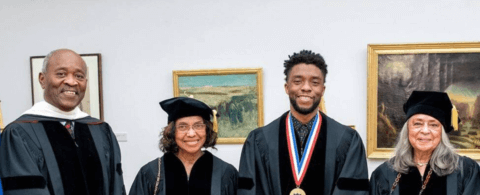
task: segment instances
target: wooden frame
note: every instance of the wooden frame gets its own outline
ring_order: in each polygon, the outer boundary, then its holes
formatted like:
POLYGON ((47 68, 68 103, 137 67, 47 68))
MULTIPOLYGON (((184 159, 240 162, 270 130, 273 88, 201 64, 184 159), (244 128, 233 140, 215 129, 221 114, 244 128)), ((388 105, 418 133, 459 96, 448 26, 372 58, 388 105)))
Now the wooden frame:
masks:
POLYGON ((480 128, 475 121, 477 116, 475 113, 480 111, 480 83, 480 47, 480 43, 424 43, 420 44, 368 44, 368 72, 367 141, 367 154, 368 158, 386 159, 392 157, 395 140, 406 119, 402 106, 413 90, 438 91, 447 92, 452 100, 453 104, 459 109, 459 116, 463 120, 459 131, 454 131, 449 134, 450 141, 461 155, 466 155, 476 160, 480 160, 480 135, 478 135, 480 128), (473 102, 478 101, 478 105, 473 102))
POLYGON ((263 126, 263 91, 262 68, 245 68, 243 69, 221 69, 203 70, 173 71, 173 85, 175 97, 183 96, 192 97, 202 101, 217 111, 219 116, 217 120, 219 129, 217 143, 222 144, 243 144, 248 133, 256 128, 263 126))
MULTIPOLYGON (((103 109, 103 96, 102 77, 102 73, 101 54, 97 53, 92 54, 79 54, 84 60, 86 62, 88 71, 87 72, 88 83, 84 98, 81 103, 80 108, 91 116, 99 119, 104 120, 103 109)), ((45 56, 34 56, 30 58, 32 97, 32 104, 43 100, 43 90, 39 82, 39 73, 42 71, 43 63, 45 56)))

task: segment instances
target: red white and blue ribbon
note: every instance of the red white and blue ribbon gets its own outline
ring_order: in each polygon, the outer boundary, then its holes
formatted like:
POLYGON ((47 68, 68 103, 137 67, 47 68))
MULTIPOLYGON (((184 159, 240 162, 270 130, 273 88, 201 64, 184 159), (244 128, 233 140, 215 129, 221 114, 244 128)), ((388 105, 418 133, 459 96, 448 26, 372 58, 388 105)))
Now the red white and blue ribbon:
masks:
POLYGON ((293 124, 290 112, 287 117, 286 124, 287 141, 291 165, 292 170, 295 182, 297 187, 299 187, 303 180, 309 165, 313 151, 314 151, 318 136, 319 135, 322 118, 319 113, 315 116, 314 123, 311 130, 306 143, 303 156, 299 157, 293 124))

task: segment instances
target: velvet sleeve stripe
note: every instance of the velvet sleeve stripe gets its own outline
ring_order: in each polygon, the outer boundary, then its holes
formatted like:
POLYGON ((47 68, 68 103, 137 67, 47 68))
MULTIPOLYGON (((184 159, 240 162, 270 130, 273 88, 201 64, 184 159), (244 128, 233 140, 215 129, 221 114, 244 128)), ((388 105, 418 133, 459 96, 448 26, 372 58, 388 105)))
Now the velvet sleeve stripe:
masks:
POLYGON ((368 179, 362 179, 344 178, 339 178, 337 183, 337 187, 342 190, 347 190, 364 191, 368 191, 369 189, 369 183, 368 179))
POLYGON ((2 186, 4 191, 12 190, 25 189, 33 189, 37 188, 42 189, 46 187, 46 183, 45 179, 41 176, 19 176, 17 177, 9 177, 1 178, 2 182, 2 186))
POLYGON ((252 189, 252 188, 254 184, 253 185, 253 180, 250 178, 243 177, 239 177, 238 180, 238 188, 241 189, 245 189, 249 190, 252 189))

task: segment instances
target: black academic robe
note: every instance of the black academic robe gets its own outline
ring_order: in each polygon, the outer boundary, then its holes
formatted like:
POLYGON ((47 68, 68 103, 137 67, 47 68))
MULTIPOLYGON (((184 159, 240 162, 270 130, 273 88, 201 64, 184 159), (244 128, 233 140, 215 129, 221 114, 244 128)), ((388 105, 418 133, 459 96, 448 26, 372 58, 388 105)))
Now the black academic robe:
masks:
MULTIPOLYGON (((3 195, 3 191, 2 186, 0 181, 0 195, 3 195)), ((1 131, 0 133, 0 147, 1 145, 1 131)), ((0 166, 1 166, 1 165, 0 164, 0 166)))
MULTIPOLYGON (((358 133, 354 130, 335 121, 322 113, 322 119, 320 137, 324 136, 323 141, 317 141, 315 148, 312 154, 312 159, 306 173, 305 178, 300 187, 309 186, 305 189, 307 194, 336 194, 361 195, 368 194, 368 175, 366 157, 363 143, 358 133)), ((291 189, 295 187, 289 160, 285 155, 288 153, 285 124, 287 112, 279 118, 267 125, 252 131, 243 146, 240 164, 239 177, 239 195, 276 195, 289 194, 291 189)))
POLYGON ((120 150, 115 136, 108 124, 92 117, 86 117, 75 120, 75 134, 80 137, 76 138, 77 147, 66 130, 60 131, 63 127, 59 122, 65 119, 60 119, 35 115, 24 115, 8 125, 2 135, 2 142, 0 148, 0 175, 3 185, 5 195, 61 195, 78 193, 78 191, 72 191, 71 187, 80 190, 86 194, 85 190, 93 194, 110 195, 118 195, 125 194, 121 167, 120 150))
MULTIPOLYGON (((477 163, 470 158, 461 156, 459 160, 459 168, 451 174, 446 176, 446 195, 480 195, 480 182, 479 167, 477 163)), ((398 172, 392 169, 389 162, 385 162, 378 167, 372 174, 370 181, 370 195, 389 195, 392 186, 397 176, 398 172)), ((392 195, 400 195, 400 190, 401 186, 397 186, 394 191, 392 195)), ((445 188, 445 186, 438 186, 438 188, 445 188)))
MULTIPOLYGON (((186 171, 181 161, 172 153, 167 153, 161 157, 161 174, 157 195, 175 194, 176 195, 201 195, 205 194, 218 195, 235 195, 237 190, 237 184, 238 172, 233 166, 214 156, 209 151, 205 151, 201 158, 199 158, 192 168, 190 177, 187 181, 186 171)), ((158 158, 143 166, 138 173, 131 187, 129 195, 153 195, 158 172, 158 158)))

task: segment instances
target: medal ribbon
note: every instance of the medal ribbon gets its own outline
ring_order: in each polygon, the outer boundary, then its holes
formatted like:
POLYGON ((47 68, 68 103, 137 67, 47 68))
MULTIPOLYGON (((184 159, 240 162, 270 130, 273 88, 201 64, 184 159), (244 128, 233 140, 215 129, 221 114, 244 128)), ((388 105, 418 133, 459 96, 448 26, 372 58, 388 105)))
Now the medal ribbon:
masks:
POLYGON ((297 187, 299 187, 303 180, 309 165, 312 154, 315 147, 320 130, 322 119, 319 113, 315 116, 314 123, 308 137, 304 152, 304 153, 301 159, 299 157, 296 141, 295 134, 291 117, 291 113, 289 113, 287 117, 286 124, 287 143, 289 152, 291 166, 295 182, 297 187))

